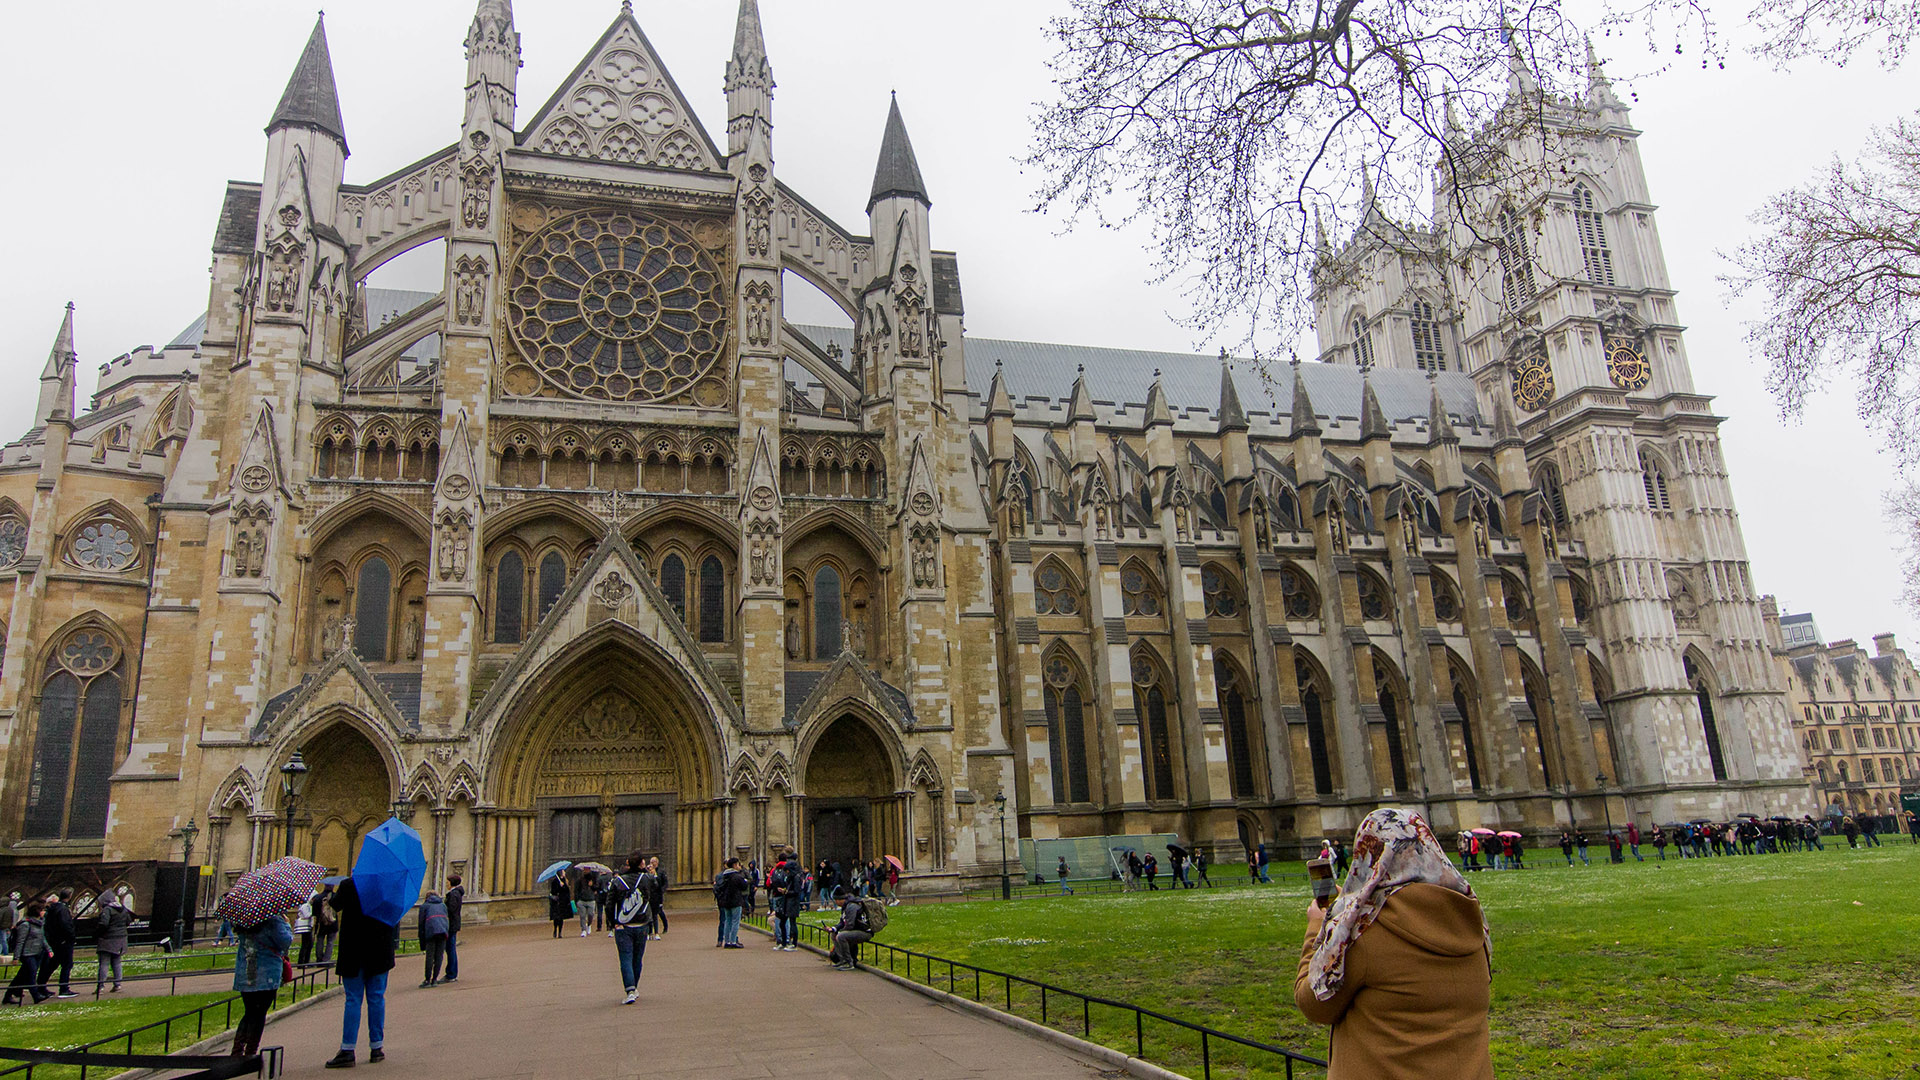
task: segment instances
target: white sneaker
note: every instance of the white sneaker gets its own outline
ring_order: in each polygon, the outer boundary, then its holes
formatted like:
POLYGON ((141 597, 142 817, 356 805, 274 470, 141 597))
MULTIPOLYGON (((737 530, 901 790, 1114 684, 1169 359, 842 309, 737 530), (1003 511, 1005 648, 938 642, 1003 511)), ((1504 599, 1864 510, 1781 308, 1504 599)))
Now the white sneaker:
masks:
POLYGON ((629 990, 624 999, 623 1004, 634 1004, 637 999, 637 991, 629 990))
POLYGON ((583 929, 580 934, 580 937, 585 938, 589 936, 590 932, 589 930, 583 929))

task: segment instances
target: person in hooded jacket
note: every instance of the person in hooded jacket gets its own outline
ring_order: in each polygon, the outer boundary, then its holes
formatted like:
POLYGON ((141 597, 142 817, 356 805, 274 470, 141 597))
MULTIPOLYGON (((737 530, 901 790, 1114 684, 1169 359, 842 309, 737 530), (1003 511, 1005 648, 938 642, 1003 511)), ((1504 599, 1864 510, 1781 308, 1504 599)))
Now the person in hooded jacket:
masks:
POLYGON ((45 985, 46 965, 52 960, 45 931, 44 915, 45 905, 40 899, 28 902, 20 919, 15 923, 10 936, 10 950, 17 962, 17 970, 0 1003, 11 1005, 23 1003, 23 995, 30 995, 37 1005, 52 995, 45 985))
POLYGON ((101 900, 102 906, 96 921, 96 998, 111 972, 112 985, 111 992, 120 992, 122 988, 122 959, 128 943, 129 931, 134 915, 125 905, 120 894, 110 892, 101 900))
POLYGON ((417 909, 418 937, 424 958, 424 975, 421 988, 432 987, 438 983, 450 927, 450 918, 447 904, 438 892, 430 890, 417 909))
POLYGON ((1352 867, 1341 892, 1328 911, 1309 900, 1307 929, 1294 987, 1294 1003, 1308 1020, 1332 1027, 1328 1080, 1491 1080, 1489 1013, 1491 993, 1490 941, 1479 900, 1420 816, 1410 810, 1383 808, 1368 815, 1355 835, 1352 867))

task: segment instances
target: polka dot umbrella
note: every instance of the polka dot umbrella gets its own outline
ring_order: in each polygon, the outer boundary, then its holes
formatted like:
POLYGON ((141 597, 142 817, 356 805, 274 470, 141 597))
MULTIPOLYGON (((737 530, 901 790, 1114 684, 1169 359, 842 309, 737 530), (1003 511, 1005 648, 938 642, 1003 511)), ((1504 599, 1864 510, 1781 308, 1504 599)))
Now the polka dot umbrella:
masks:
POLYGON ((241 876, 216 905, 216 912, 240 927, 254 926, 276 916, 282 915, 306 901, 327 873, 323 866, 295 857, 284 857, 241 876))

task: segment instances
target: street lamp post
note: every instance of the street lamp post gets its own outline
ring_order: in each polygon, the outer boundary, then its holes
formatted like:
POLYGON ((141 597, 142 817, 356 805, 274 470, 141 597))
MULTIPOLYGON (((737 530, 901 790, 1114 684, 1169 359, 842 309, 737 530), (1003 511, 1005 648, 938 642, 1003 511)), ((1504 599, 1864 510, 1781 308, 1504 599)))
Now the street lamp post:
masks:
POLYGON ((997 792, 994 798, 999 818, 1000 834, 1002 900, 1011 900, 1011 885, 1008 869, 1006 825, 1006 797, 1004 792, 997 792))
POLYGON ((173 940, 176 951, 184 949, 188 943, 186 935, 186 914, 191 895, 188 889, 198 885, 192 862, 193 845, 199 830, 194 819, 190 817, 189 822, 175 831, 183 845, 183 874, 178 896, 176 916, 173 933, 173 940))
POLYGON ((285 809, 285 842, 283 855, 291 856, 293 852, 293 836, 295 807, 302 791, 309 771, 302 757, 300 750, 296 748, 281 769, 283 776, 283 790, 285 809))
POLYGON ((1596 775, 1596 783, 1599 789, 1606 825, 1606 831, 1609 835, 1612 831, 1610 811, 1610 806, 1605 789, 1609 779, 1603 772, 1596 775))

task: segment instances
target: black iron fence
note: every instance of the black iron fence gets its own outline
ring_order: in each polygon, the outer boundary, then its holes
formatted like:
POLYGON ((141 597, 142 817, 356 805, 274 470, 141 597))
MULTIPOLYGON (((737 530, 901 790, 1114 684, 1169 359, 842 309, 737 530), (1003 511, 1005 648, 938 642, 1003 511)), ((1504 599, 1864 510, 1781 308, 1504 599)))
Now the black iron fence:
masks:
MULTIPOLYGON (((1185 1068, 1197 1063, 1201 1080, 1212 1080, 1216 1069, 1223 1075, 1280 1075, 1292 1080, 1297 1066, 1325 1069, 1327 1062, 1284 1048, 1236 1035, 1125 1002, 1074 991, 1039 980, 919 952, 875 940, 862 945, 869 966, 934 989, 938 989, 1069 1034, 1148 1060, 1185 1068)), ((830 928, 817 923, 799 922, 800 945, 823 953, 831 947, 830 928)), ((771 934, 769 917, 763 912, 748 920, 756 930, 771 934)))
MULTIPOLYGON (((56 1076, 111 1077, 131 1067, 198 1068, 198 1058, 171 1059, 173 1039, 179 1038, 185 1047, 232 1029, 245 1008, 238 993, 83 1045, 59 1051, 0 1047, 0 1057, 24 1062, 0 1071, 0 1078, 18 1077, 24 1080, 47 1076, 50 1069, 56 1076), (159 1065, 125 1062, 128 1058, 159 1058, 159 1065)), ((332 987, 334 980, 333 965, 308 965, 284 986, 275 1007, 282 1007, 312 997, 332 987)), ((264 1077, 278 1076, 280 1048, 269 1048, 257 1058, 254 1071, 264 1077)), ((235 1076, 241 1073, 218 1073, 222 1076, 235 1076)), ((212 1080, 214 1073, 202 1072, 212 1080)))

